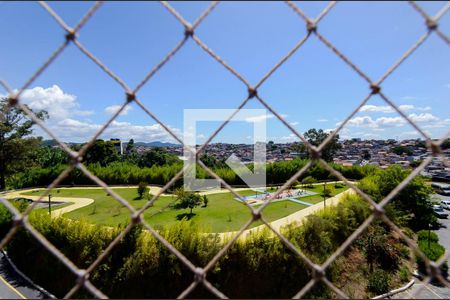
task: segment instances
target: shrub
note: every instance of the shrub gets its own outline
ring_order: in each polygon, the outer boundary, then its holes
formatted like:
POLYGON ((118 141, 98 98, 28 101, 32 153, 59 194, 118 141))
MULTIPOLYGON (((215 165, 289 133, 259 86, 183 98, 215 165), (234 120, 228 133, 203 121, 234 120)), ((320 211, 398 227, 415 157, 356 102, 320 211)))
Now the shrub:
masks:
POLYGON ((2 239, 8 232, 10 230, 12 218, 12 215, 8 209, 2 204, 0 204, 0 239, 2 239))
POLYGON ((203 203, 202 207, 207 207, 209 201, 206 195, 203 195, 202 197, 203 203))
POLYGON ((145 182, 140 182, 137 189, 138 194, 140 199, 142 199, 144 193, 146 193, 147 189, 147 183, 145 182))
POLYGON ((342 183, 338 182, 337 181, 334 185, 335 188, 343 188, 346 186, 342 183))
POLYGON ((405 266, 403 266, 399 271, 399 275, 400 279, 402 282, 406 282, 409 281, 410 277, 410 273, 407 267, 405 266))
POLYGON ((383 270, 379 269, 378 269, 369 275, 367 290, 373 293, 378 294, 383 294, 389 291, 390 284, 391 280, 389 273, 383 270))
MULTIPOLYGON (((426 240, 419 240, 418 244, 419 248, 425 255, 429 260, 436 261, 443 256, 445 252, 445 248, 440 244, 438 242, 434 242, 426 240)), ((419 271, 423 274, 428 274, 425 263, 420 256, 417 256, 416 259, 418 266, 419 271)), ((448 266, 446 262, 440 268, 440 269, 445 278, 448 271, 448 266)))
POLYGON ((422 230, 417 233, 417 237, 419 241, 423 240, 427 241, 430 240, 430 242, 436 242, 436 244, 439 240, 438 235, 434 232, 432 232, 428 230, 422 230))
POLYGON ((316 180, 315 178, 311 176, 309 176, 305 177, 302 181, 301 180, 302 184, 304 184, 309 187, 312 187, 312 183, 313 184, 317 182, 317 178, 316 180))
POLYGON ((327 185, 329 186, 325 186, 322 191, 322 196, 326 197, 330 197, 335 193, 335 189, 331 186, 327 185))

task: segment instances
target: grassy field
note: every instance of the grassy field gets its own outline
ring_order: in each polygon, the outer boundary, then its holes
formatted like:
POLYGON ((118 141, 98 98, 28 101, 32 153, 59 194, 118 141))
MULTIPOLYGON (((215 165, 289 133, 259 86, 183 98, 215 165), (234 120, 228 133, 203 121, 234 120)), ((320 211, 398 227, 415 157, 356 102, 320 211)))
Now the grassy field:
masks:
MULTIPOLYGON (((318 193, 319 194, 305 197, 301 197, 297 198, 297 199, 314 204, 321 202, 323 202, 323 198, 321 194, 323 190, 323 185, 315 185, 311 188, 305 188, 306 190, 318 193)), ((332 193, 332 196, 336 195, 342 192, 343 192, 349 188, 348 186, 343 186, 342 188, 334 188, 334 185, 335 184, 331 184, 331 185, 334 189, 332 193)))
MULTIPOLYGON (((219 232, 234 231, 240 229, 250 218, 250 211, 245 205, 234 199, 234 195, 228 192, 208 195, 209 203, 207 207, 198 207, 193 210, 195 215, 191 220, 199 224, 207 232, 219 232)), ((130 214, 127 208, 123 206, 113 198, 107 195, 105 191, 101 189, 88 189, 74 188, 72 189, 57 189, 52 192, 54 197, 82 197, 91 198, 95 201, 93 204, 66 214, 63 216, 73 219, 85 219, 93 223, 112 226, 128 223, 130 214)), ((165 208, 176 198, 171 196, 165 196, 159 198, 144 214, 144 218, 149 224, 158 228, 176 223, 180 215, 188 213, 189 209, 181 209, 165 208)), ((282 201, 269 204, 263 212, 264 217, 269 221, 277 220, 293 213, 306 207, 307 206, 289 201, 282 201)), ((114 191, 129 202, 133 207, 138 208, 142 207, 148 200, 136 198, 138 197, 136 188, 113 188, 114 191)), ((243 195, 253 195, 255 191, 247 190, 238 192, 243 195)), ((24 195, 39 195, 42 191, 38 190, 34 192, 25 193, 24 195)), ((258 222, 252 224, 252 227, 262 224, 258 222)))

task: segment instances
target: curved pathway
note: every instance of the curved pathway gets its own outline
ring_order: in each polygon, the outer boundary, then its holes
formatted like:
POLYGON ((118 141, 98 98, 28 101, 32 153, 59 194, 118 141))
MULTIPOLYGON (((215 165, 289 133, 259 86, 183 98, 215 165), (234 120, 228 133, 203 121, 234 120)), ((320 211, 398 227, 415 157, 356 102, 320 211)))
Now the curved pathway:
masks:
MULTIPOLYGON (((86 206, 94 203, 94 199, 89 198, 67 197, 52 196, 50 200, 60 202, 66 202, 70 205, 60 208, 52 209, 51 216, 52 217, 62 216, 64 214, 86 206)), ((23 190, 19 192, 11 192, 3 195, 6 199, 19 198, 21 197, 29 199, 33 201, 38 201, 41 196, 22 195, 22 193, 28 192, 37 189, 32 189, 28 190, 23 190)), ((45 197, 41 200, 45 201, 45 197)))
MULTIPOLYGON (((61 216, 66 213, 76 210, 94 203, 94 199, 89 198, 71 197, 66 197, 52 196, 52 201, 62 202, 66 202, 70 204, 61 208, 57 208, 53 209, 51 213, 51 217, 56 217, 61 216)), ((40 196, 26 195, 22 194, 32 191, 39 190, 43 190, 43 188, 31 188, 18 191, 8 192, 2 195, 0 195, 7 199, 18 198, 22 197, 35 201, 39 200, 40 196)), ((61 187, 57 189, 103 189, 103 187, 61 187)), ((156 194, 163 188, 155 186, 149 186, 150 190, 149 191, 150 194, 156 194)), ((109 186, 114 189, 131 188, 137 188, 137 186, 109 186)), ((170 194, 163 194, 160 196, 166 196, 170 194)), ((41 200, 45 201, 45 197, 41 200)))

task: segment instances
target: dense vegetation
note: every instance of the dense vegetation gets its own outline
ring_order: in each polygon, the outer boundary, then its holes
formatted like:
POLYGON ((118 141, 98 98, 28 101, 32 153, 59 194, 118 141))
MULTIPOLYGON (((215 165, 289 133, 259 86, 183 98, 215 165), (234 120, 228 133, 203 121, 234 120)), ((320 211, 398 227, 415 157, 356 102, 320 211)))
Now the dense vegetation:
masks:
MULTIPOLYGON (((174 298, 193 281, 193 275, 182 263, 151 235, 139 227, 135 227, 91 275, 92 282, 109 296, 116 298, 174 298)), ((261 297, 266 298, 290 297, 309 281, 311 274, 309 270, 299 258, 284 246, 280 240, 271 236, 265 231, 235 243, 210 273, 207 278, 217 287, 230 297, 249 298, 261 297)), ((284 230, 284 234, 316 262, 322 262, 364 218, 369 212, 367 206, 355 198, 349 198, 335 211, 330 210, 319 216, 311 217, 302 228, 297 224, 293 224, 284 230), (315 240, 318 233, 320 229, 329 239, 315 240), (325 226, 317 227, 321 222, 331 225, 325 226), (318 247, 319 243, 324 243, 325 247, 318 247), (347 229, 334 237, 343 228, 347 229), (342 223, 339 219, 348 220, 342 223)), ((80 268, 87 268, 118 233, 120 229, 110 229, 81 222, 72 222, 63 218, 51 219, 44 214, 35 214, 30 219, 30 223, 80 268)), ((7 250, 17 265, 39 284, 61 297, 72 287, 75 277, 67 269, 24 230, 20 230, 9 244, 7 250)), ((201 234, 199 229, 187 222, 181 222, 176 225, 162 230, 161 234, 195 264, 203 266, 216 254, 223 245, 218 236, 201 234)), ((331 297, 330 292, 321 285, 309 294, 310 297, 331 297)), ((202 288, 198 288, 192 296, 203 297, 212 297, 202 288)), ((329 278, 334 281, 338 274, 334 265, 329 270, 329 278)), ((81 292, 78 297, 88 296, 81 292)))
MULTIPOLYGON (((385 208, 390 219, 400 226, 407 226, 415 230, 426 229, 430 225, 437 226, 437 219, 433 212, 430 196, 433 192, 429 186, 425 184, 425 179, 419 176, 414 178, 408 185, 393 197, 389 205, 385 208)), ((404 169, 399 166, 392 166, 385 170, 376 170, 360 181, 360 188, 372 197, 375 201, 379 202, 385 197, 409 175, 410 171, 404 169)))
MULTIPOLYGON (((281 298, 292 297, 312 277, 309 268, 279 240, 266 231, 262 231, 234 244, 208 275, 208 280, 228 296, 235 298, 281 298)), ((193 281, 193 275, 178 259, 146 231, 136 227, 93 272, 90 278, 94 284, 112 298, 154 298, 175 297, 193 281)), ((383 222, 376 219, 363 234, 334 261, 327 270, 327 278, 351 297, 366 298, 398 286, 410 279, 409 274, 410 251, 402 240, 383 222)), ((371 213, 370 206, 356 195, 348 195, 341 203, 306 218, 302 224, 291 223, 281 231, 291 242, 316 263, 323 263, 371 213)), ((80 221, 69 221, 63 218, 50 220, 45 214, 34 214, 29 220, 35 227, 80 268, 87 268, 118 233, 120 229, 110 229, 80 221)), ((39 283, 61 298, 74 284, 74 276, 32 237, 22 229, 8 245, 7 250, 22 270, 39 283)), ((222 248, 224 242, 215 234, 206 235, 191 222, 181 221, 172 226, 160 228, 161 234, 196 265, 203 266, 222 248)), ((361 187, 378 201, 388 190, 385 180, 391 180, 389 176, 401 176, 396 180, 401 180, 403 173, 393 167, 387 170, 374 172, 361 181, 361 187)), ((393 216, 396 223, 410 235, 414 236, 411 219, 421 220, 418 212, 402 206, 403 198, 399 195, 391 205, 398 205, 400 211, 393 216)), ((417 206, 427 208, 430 204, 427 197, 421 196, 425 188, 423 180, 419 179, 406 187, 409 196, 417 202, 417 206)), ((335 297, 330 290, 319 284, 305 297, 335 297)), ((192 297, 212 297, 204 288, 200 287, 193 292, 192 297)), ((438 254, 427 254, 433 260, 443 255, 437 250, 432 250, 438 254)), ((1 221, 2 227, 8 226, 10 219, 3 217, 1 221)), ((86 293, 82 291, 76 296, 85 297, 86 293)), ((425 249, 423 243, 419 238, 419 247, 425 249)), ((0 216, 8 215, 0 212, 0 216)), ((431 246, 436 249, 440 246, 431 246)))
MULTIPOLYGON (((131 184, 136 185, 140 182, 145 182, 151 184, 164 185, 182 169, 183 165, 181 162, 162 165, 154 164, 150 167, 140 167, 129 162, 124 162, 116 161, 103 166, 99 163, 87 164, 88 169, 102 180, 108 184, 131 184)), ((52 182, 63 170, 67 168, 67 164, 58 164, 50 167, 37 167, 28 169, 27 172, 17 173, 9 177, 8 185, 12 188, 19 188, 41 186, 45 186, 52 182)), ((307 163, 307 160, 297 159, 295 160, 278 162, 267 164, 266 170, 267 178, 267 183, 273 185, 280 185, 285 182, 307 163)), ((370 166, 358 166, 346 167, 335 164, 331 164, 334 168, 343 174, 346 178, 358 180, 374 171, 376 167, 370 166)), ((300 182, 303 178, 310 176, 318 180, 334 180, 335 178, 319 164, 315 164, 299 178, 300 182)), ((62 184, 67 185, 90 185, 95 184, 80 171, 76 168, 68 177, 63 180, 62 184)), ((212 169, 229 184, 234 185, 242 185, 245 183, 230 168, 226 167, 212 169)), ((201 167, 197 167, 197 178, 211 178, 201 167)), ((175 185, 175 187, 183 185, 180 179, 175 185)))

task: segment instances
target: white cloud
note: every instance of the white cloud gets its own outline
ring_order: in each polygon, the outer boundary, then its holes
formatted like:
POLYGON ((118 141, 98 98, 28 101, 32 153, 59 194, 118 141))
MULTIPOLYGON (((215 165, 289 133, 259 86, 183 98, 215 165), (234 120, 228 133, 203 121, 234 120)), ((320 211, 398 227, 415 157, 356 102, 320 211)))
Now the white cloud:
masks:
POLYGON ((425 111, 430 111, 431 109, 431 107, 429 106, 425 106, 427 107, 417 107, 416 110, 425 111))
MULTIPOLYGON (((385 130, 382 128, 391 127, 400 127, 404 126, 407 122, 404 118, 400 116, 394 117, 381 117, 374 119, 369 116, 361 116, 359 117, 355 117, 349 120, 347 124, 349 126, 370 128, 378 130, 385 130)), ((412 113, 407 116, 414 122, 423 123, 427 123, 434 122, 436 123, 430 124, 428 128, 445 127, 442 125, 446 125, 445 121, 450 119, 442 120, 440 118, 429 113, 419 113, 421 114, 412 113)), ((335 125, 339 126, 343 122, 339 122, 335 125)))
POLYGON ((65 93, 58 85, 54 85, 47 88, 39 87, 35 87, 31 89, 26 89, 22 94, 20 98, 22 102, 28 105, 32 110, 46 110, 49 115, 49 119, 58 120, 69 118, 75 116, 86 116, 93 115, 94 111, 80 110, 80 106, 75 95, 65 93))
POLYGON ((381 117, 376 119, 375 122, 378 125, 375 127, 380 127, 378 126, 385 127, 398 127, 402 126, 406 123, 405 119, 399 116, 397 117, 381 117))
MULTIPOLYGON (((105 139, 114 138, 119 138, 125 141, 127 141, 132 138, 136 141, 153 141, 172 142, 176 141, 158 124, 148 125, 135 125, 128 122, 123 122, 113 121, 100 137, 105 139)), ((87 122, 71 119, 65 119, 50 127, 56 132, 59 137, 66 141, 83 142, 91 138, 102 126, 102 124, 87 122)), ((176 128, 169 127, 178 137, 182 137, 180 130, 176 128)))
POLYGON ((442 128, 446 127, 450 125, 450 119, 442 119, 444 120, 440 120, 432 124, 421 125, 421 128, 442 128))
POLYGON ((425 122, 438 121, 439 119, 439 118, 429 113, 422 113, 418 115, 414 113, 407 116, 414 122, 425 122))
MULTIPOLYGON (((39 87, 35 87, 24 91, 20 99, 31 108, 34 110, 46 110, 49 114, 49 119, 44 122, 56 135, 64 141, 71 142, 86 142, 92 137, 101 129, 103 125, 80 117, 93 115, 94 111, 85 110, 81 110, 76 96, 71 94, 65 93, 57 84, 47 88, 39 87)), ((117 138, 127 141, 132 138, 138 141, 151 141, 176 142, 159 124, 147 125, 136 125, 126 122, 113 121, 100 137, 104 139, 117 138)), ((36 126, 34 134, 43 136, 49 138, 43 130, 36 126)), ((182 137, 180 129, 169 127, 178 137, 182 137)), ((119 107, 113 105, 104 110, 110 112, 119 107)), ((124 112, 128 112, 131 107, 127 106, 124 112)))
POLYGON ((278 138, 274 139, 277 141, 275 142, 287 143, 291 142, 298 141, 298 137, 294 134, 293 133, 286 136, 282 136, 278 138))
MULTIPOLYGON (((364 116, 362 117, 355 117, 349 120, 349 121, 345 124, 349 126, 362 127, 377 127, 377 125, 375 121, 369 116, 364 116)), ((339 126, 342 122, 340 122, 335 125, 339 126)))
POLYGON ((385 106, 369 105, 365 105, 361 107, 359 111, 362 112, 378 112, 389 113, 394 112, 393 108, 389 106, 385 106))
POLYGON ((317 122, 328 122, 328 119, 322 118, 321 119, 317 119, 317 122))
MULTIPOLYGON (((366 105, 365 105, 361 107, 359 111, 362 112, 370 112, 389 113, 395 113, 396 111, 393 107, 389 106, 366 105)), ((432 108, 428 106, 424 107, 417 107, 413 105, 409 104, 405 104, 397 106, 403 112, 415 110, 420 111, 428 111, 432 108)))
MULTIPOLYGON (((123 105, 112 105, 105 108, 105 112, 112 115, 116 113, 121 107, 123 105)), ((132 108, 130 105, 127 105, 122 111, 119 115, 123 116, 128 114, 129 111, 133 109, 132 108)))
POLYGON ((274 115, 270 114, 263 114, 261 115, 250 117, 245 118, 245 121, 251 123, 257 123, 266 121, 268 119, 274 118, 274 115))
POLYGON ((299 122, 291 122, 290 125, 295 126, 299 124, 299 122))

